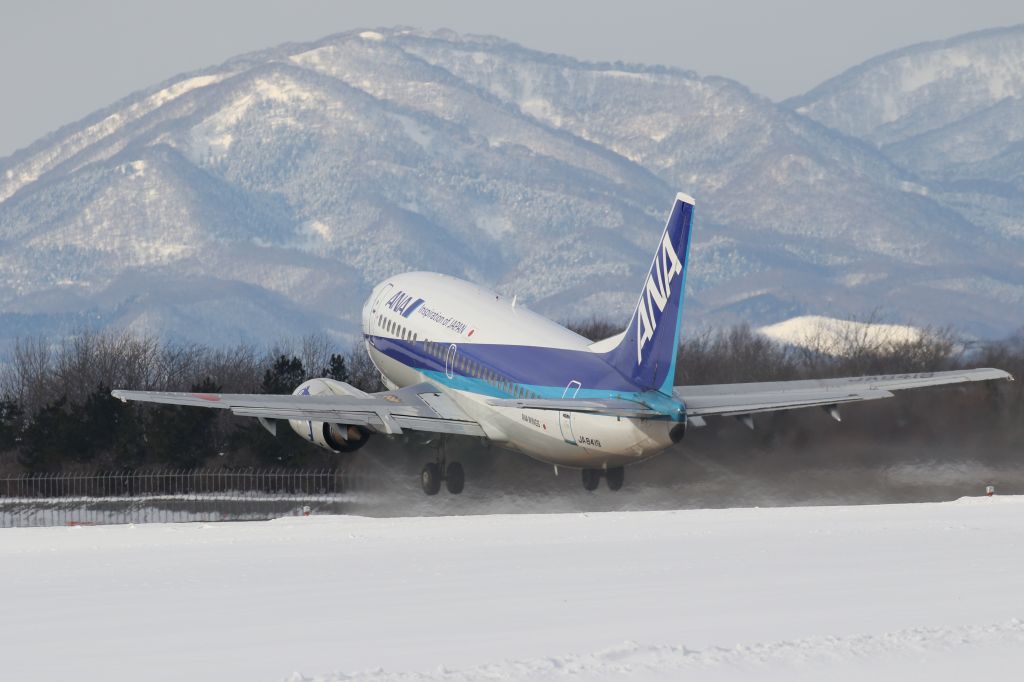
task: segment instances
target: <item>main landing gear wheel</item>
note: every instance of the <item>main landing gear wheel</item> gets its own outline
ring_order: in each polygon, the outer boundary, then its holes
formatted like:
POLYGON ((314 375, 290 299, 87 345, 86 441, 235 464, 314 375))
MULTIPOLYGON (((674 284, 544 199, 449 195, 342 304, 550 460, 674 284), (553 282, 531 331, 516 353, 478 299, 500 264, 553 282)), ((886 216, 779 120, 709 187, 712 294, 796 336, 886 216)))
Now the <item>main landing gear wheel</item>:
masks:
POLYGON ((446 466, 445 477, 445 485, 447 490, 450 494, 457 495, 463 491, 465 483, 465 477, 462 465, 458 462, 454 462, 446 466))
POLYGON ((583 487, 588 491, 594 491, 598 486, 600 481, 601 473, 599 469, 582 469, 582 479, 583 487))
POLYGON ((445 442, 442 437, 437 443, 437 452, 436 461, 425 464, 421 472, 421 485, 424 493, 430 496, 435 495, 440 491, 442 480, 449 494, 457 495, 464 491, 465 483, 465 472, 460 462, 447 462, 444 448, 445 442))
POLYGON ((606 482, 610 491, 617 491, 622 488, 624 481, 624 467, 611 467, 605 472, 606 482))
POLYGON ((441 483, 441 476, 440 467, 434 463, 427 463, 423 468, 421 472, 421 485, 424 493, 431 496, 436 494, 440 491, 441 483))

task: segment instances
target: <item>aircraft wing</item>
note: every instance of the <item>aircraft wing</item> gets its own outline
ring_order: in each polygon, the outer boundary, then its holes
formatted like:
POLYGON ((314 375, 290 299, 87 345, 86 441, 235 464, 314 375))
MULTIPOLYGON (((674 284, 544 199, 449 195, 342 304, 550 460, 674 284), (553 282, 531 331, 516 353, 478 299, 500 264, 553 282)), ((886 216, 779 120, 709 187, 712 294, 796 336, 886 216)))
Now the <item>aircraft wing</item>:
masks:
POLYGON ((716 415, 733 416, 744 416, 756 413, 817 406, 828 407, 844 403, 892 397, 892 391, 948 384, 999 379, 1014 380, 1010 374, 1001 369, 980 369, 813 380, 686 386, 675 386, 672 393, 685 404, 687 416, 699 417, 716 415))
POLYGON ((260 418, 264 420, 289 419, 327 422, 363 426, 380 433, 401 434, 404 429, 461 435, 486 437, 484 430, 453 401, 428 382, 396 390, 369 394, 360 392, 349 395, 324 394, 307 396, 303 395, 221 394, 114 390, 111 395, 123 401, 136 401, 229 410, 236 415, 260 418))

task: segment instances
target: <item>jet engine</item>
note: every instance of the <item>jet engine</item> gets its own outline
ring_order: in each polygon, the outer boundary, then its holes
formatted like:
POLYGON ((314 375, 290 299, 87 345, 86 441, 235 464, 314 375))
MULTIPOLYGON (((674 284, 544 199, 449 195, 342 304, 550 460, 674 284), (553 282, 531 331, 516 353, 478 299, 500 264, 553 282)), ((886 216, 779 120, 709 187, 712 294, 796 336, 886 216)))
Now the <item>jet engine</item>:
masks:
MULTIPOLYGON (((312 421, 289 420, 290 427, 304 439, 322 448, 339 453, 353 452, 368 443, 371 432, 362 426, 312 421)), ((326 378, 318 378, 306 381, 294 390, 292 395, 305 395, 314 396, 327 394, 340 395, 365 395, 362 391, 346 383, 326 378)))

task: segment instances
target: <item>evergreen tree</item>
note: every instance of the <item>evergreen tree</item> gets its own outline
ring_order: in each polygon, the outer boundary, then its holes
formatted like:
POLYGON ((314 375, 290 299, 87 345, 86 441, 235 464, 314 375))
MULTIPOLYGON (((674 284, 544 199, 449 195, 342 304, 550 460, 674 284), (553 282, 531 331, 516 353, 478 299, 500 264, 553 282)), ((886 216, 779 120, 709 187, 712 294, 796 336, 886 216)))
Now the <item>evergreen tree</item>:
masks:
POLYGON ((328 367, 324 369, 322 373, 324 377, 343 382, 349 382, 349 374, 344 356, 337 354, 332 354, 329 363, 328 367))
POLYGON ((30 472, 59 471, 68 445, 68 440, 74 430, 69 428, 69 421, 66 407, 67 399, 63 397, 46 404, 36 413, 24 431, 22 444, 18 458, 20 463, 30 472))
POLYGON ((261 388, 263 393, 270 394, 291 394, 297 386, 306 380, 306 372, 300 359, 294 356, 290 358, 285 355, 280 355, 269 369, 265 371, 261 388))
POLYGON ((4 397, 0 402, 0 453, 14 449, 18 443, 22 427, 23 410, 17 401, 9 397, 4 397))
POLYGON ((70 406, 65 430, 68 436, 66 455, 80 462, 88 462, 109 451, 117 439, 123 415, 127 410, 125 405, 111 396, 109 387, 101 383, 90 393, 82 404, 70 406))
MULTIPOLYGON (((174 406, 161 406, 152 410, 146 426, 145 439, 148 459, 173 466, 188 469, 202 466, 207 459, 215 455, 218 451, 214 426, 218 415, 216 410, 174 406)), ((191 391, 198 393, 218 393, 222 389, 212 379, 208 378, 201 383, 192 385, 191 391)), ((127 443, 123 455, 131 456, 131 444, 127 443)))

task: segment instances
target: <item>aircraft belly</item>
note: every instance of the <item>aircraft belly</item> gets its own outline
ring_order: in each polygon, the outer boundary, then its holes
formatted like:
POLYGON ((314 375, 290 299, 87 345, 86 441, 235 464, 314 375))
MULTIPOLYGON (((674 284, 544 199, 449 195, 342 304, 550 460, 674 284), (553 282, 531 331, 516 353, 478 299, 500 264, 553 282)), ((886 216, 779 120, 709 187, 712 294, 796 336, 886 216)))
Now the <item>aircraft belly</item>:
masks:
POLYGON ((502 419, 510 444, 525 454, 541 461, 561 466, 585 468, 600 468, 634 463, 653 456, 672 444, 669 432, 672 424, 658 420, 644 420, 580 413, 570 413, 571 434, 564 431, 560 421, 564 415, 557 411, 491 407, 502 419))

